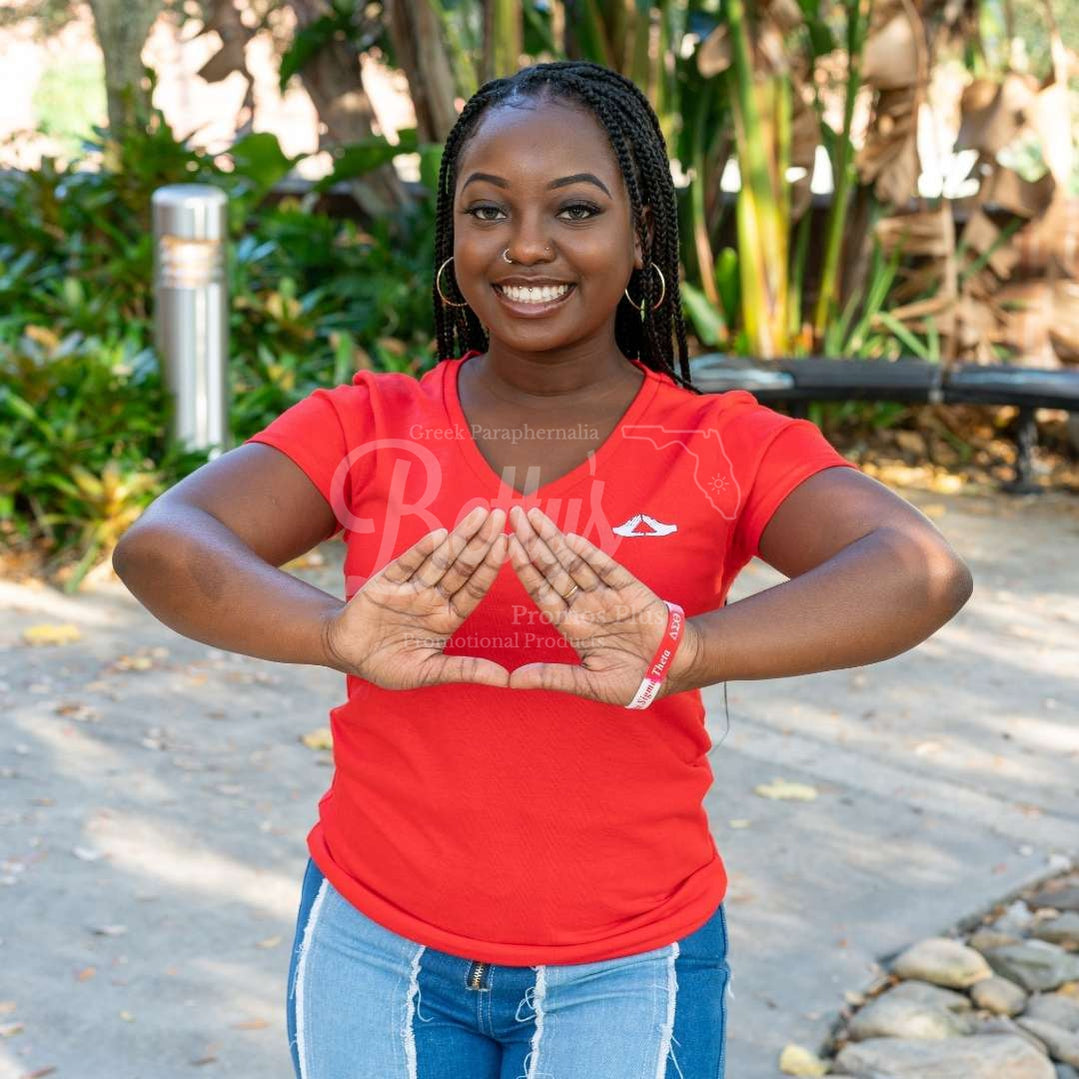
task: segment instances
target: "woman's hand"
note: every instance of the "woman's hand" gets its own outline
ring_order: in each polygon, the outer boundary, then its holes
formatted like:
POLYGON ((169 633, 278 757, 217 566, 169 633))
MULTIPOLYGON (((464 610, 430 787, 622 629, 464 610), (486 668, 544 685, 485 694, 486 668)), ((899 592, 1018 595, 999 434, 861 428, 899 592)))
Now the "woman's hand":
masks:
MULTIPOLYGON (((581 665, 561 663, 529 663, 509 673, 509 688, 556 690, 623 707, 632 700, 667 627, 668 608, 663 600, 603 551, 578 534, 564 534, 535 506, 526 515, 517 505, 509 511, 514 533, 508 544, 511 562, 527 592, 581 656, 581 665)), ((699 649, 698 631, 688 620, 671 668, 655 699, 694 687, 687 679, 699 649)))
POLYGON ((427 534, 377 573, 325 623, 323 637, 331 665, 387 689, 410 689, 447 682, 469 682, 506 687, 509 677, 507 669, 487 659, 470 656, 446 656, 442 651, 449 638, 478 605, 496 577, 506 555, 505 510, 476 507, 450 534, 443 527, 427 534))

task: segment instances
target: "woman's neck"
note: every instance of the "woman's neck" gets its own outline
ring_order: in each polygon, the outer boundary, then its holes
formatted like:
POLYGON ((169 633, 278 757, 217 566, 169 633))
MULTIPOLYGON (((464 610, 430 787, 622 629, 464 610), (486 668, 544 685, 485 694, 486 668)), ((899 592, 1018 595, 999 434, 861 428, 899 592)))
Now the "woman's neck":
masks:
POLYGON ((594 353, 555 354, 508 352, 495 346, 486 352, 472 357, 464 363, 461 375, 504 404, 529 408, 560 407, 594 401, 605 396, 620 394, 630 384, 639 385, 643 376, 639 368, 618 351, 598 350, 594 353))

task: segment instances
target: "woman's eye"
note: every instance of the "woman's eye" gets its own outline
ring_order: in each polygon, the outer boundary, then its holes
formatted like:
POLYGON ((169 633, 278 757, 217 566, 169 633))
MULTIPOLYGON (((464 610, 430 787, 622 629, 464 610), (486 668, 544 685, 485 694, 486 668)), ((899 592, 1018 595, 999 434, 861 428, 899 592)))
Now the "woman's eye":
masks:
POLYGON ((496 207, 486 206, 478 206, 470 209, 464 212, 473 216, 478 220, 487 222, 495 219, 492 218, 478 216, 486 211, 500 212, 496 207))
MULTIPOLYGON (((598 207, 585 203, 568 205, 561 210, 560 214, 576 214, 580 211, 584 211, 582 215, 569 217, 568 220, 575 221, 581 221, 588 220, 600 212, 598 207)), ((483 222, 494 222, 496 217, 481 216, 488 212, 495 214, 502 212, 496 207, 488 206, 476 206, 464 212, 483 222)))
POLYGON ((590 204, 580 203, 565 207, 562 212, 566 213, 580 210, 585 211, 588 217, 574 217, 570 220, 580 221, 587 220, 593 216, 598 215, 600 209, 590 204))

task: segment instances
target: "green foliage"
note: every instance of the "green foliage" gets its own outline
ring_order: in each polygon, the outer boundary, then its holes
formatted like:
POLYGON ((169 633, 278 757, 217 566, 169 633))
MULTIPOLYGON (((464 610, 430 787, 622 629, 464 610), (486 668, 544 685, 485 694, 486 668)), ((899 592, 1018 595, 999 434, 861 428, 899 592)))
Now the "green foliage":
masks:
POLYGON ((51 65, 43 72, 33 93, 32 102, 38 128, 57 139, 67 157, 75 156, 79 151, 82 141, 93 134, 93 124, 106 121, 107 113, 103 63, 99 60, 95 62, 64 62, 51 65))
MULTIPOLYGON (((238 444, 317 387, 349 382, 359 366, 417 373, 434 364, 429 253, 433 245, 434 201, 427 198, 399 219, 386 217, 364 227, 315 212, 313 196, 268 205, 267 193, 294 165, 271 134, 250 134, 217 159, 182 144, 157 112, 147 130, 131 129, 107 144, 112 168, 87 169, 47 158, 35 172, 0 175, 0 544, 48 557, 43 569, 74 589, 152 499, 207 460, 204 452, 187 450, 168 438, 170 402, 153 342, 151 195, 164 184, 194 182, 217 185, 229 192, 230 389, 233 444, 238 444)), ((392 153, 420 151, 423 174, 433 188, 438 166, 438 151, 406 139, 392 153)), ((86 149, 105 151, 106 132, 94 129, 100 138, 86 149)), ((374 152, 381 162, 393 156, 382 147, 374 152)))
MULTIPOLYGON (((167 183, 211 182, 216 172, 212 164, 177 143, 165 123, 118 142, 118 170, 78 170, 76 161, 62 167, 47 157, 36 172, 0 174, 0 340, 17 340, 27 325, 44 323, 65 335, 70 329, 115 340, 129 324, 147 320, 152 258, 149 194, 167 183)), ((89 148, 100 148, 104 143, 88 143, 89 148)))
POLYGON ((334 166, 331 172, 314 184, 314 191, 322 192, 340 181, 350 180, 367 173, 389 162, 398 154, 416 152, 418 148, 416 128, 409 128, 398 131, 399 144, 391 144, 383 136, 373 136, 344 147, 334 155, 334 166))
POLYGON ((140 345, 138 332, 108 342, 73 331, 61 338, 48 328, 31 325, 17 342, 0 344, 0 514, 9 544, 36 544, 51 556, 50 570, 79 558, 68 586, 75 587, 102 551, 107 551, 160 489, 206 459, 201 455, 186 455, 167 445, 165 431, 169 408, 152 351, 140 345))
POLYGON ((680 287, 686 316, 696 335, 703 344, 716 348, 726 343, 728 327, 721 311, 709 302, 704 293, 695 286, 683 281, 680 287))
POLYGON ((362 7, 357 5, 351 0, 330 0, 329 11, 296 32, 288 49, 282 57, 279 69, 279 88, 283 93, 290 78, 304 68, 311 59, 331 41, 336 38, 346 38, 350 40, 358 52, 364 52, 376 44, 386 46, 381 20, 364 20, 361 16, 362 7))
POLYGON ((235 181, 231 193, 233 200, 240 196, 256 206, 270 190, 291 171, 304 155, 288 157, 282 150, 276 136, 268 132, 256 132, 247 135, 233 144, 228 151, 236 171, 232 174, 235 181))

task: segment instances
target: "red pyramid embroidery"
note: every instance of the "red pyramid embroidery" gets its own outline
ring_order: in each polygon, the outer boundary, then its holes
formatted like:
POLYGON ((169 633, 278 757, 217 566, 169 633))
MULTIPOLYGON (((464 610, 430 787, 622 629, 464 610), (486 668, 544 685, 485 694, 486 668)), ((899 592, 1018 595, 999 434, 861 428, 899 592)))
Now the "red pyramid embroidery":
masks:
POLYGON ((677 531, 677 524, 661 522, 649 515, 637 513, 633 515, 621 524, 615 526, 612 530, 615 534, 623 536, 638 536, 663 537, 677 531))

